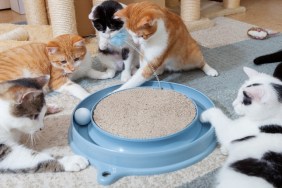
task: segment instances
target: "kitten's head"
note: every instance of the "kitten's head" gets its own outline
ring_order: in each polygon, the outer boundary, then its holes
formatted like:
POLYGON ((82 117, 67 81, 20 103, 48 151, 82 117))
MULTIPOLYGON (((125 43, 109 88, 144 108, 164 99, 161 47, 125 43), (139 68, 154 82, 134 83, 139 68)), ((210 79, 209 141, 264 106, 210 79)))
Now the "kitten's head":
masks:
POLYGON ((69 34, 64 34, 66 35, 61 35, 53 39, 52 41, 48 42, 47 46, 46 48, 49 59, 52 65, 53 66, 57 68, 64 70, 64 74, 70 74, 77 70, 82 61, 83 60, 87 50, 86 51, 85 42, 83 38, 77 35, 69 34))
POLYGON ((5 130, 10 130, 15 129, 22 132, 31 134, 43 127, 43 119, 47 110, 46 104, 45 103, 44 94, 42 89, 49 80, 49 76, 40 76, 42 77, 30 78, 26 78, 14 80, 9 81, 0 83, 0 106, 1 126, 5 126, 5 130))
POLYGON ((163 18, 163 15, 162 8, 155 4, 150 2, 142 2, 138 3, 133 3, 129 5, 125 8, 115 13, 115 17, 121 19, 125 21, 125 25, 131 35, 133 39, 136 44, 141 44, 150 39, 150 37, 154 35, 157 30, 158 26, 158 25, 157 21, 161 18, 163 18))
POLYGON ((124 27, 123 26, 124 22, 121 20, 117 18, 115 18, 114 14, 119 10, 123 9, 124 5, 115 1, 105 1, 99 5, 93 7, 91 12, 89 15, 89 19, 92 21, 93 25, 99 33, 105 37, 110 38, 112 37, 119 32, 119 30, 124 27))
POLYGON ((263 119, 270 118, 276 115, 281 110, 282 104, 282 82, 279 80, 269 75, 262 73, 260 73, 250 68, 244 67, 244 71, 249 78, 241 87, 238 92, 237 97, 233 103, 234 111, 239 115, 243 115, 248 116, 253 119, 263 119))

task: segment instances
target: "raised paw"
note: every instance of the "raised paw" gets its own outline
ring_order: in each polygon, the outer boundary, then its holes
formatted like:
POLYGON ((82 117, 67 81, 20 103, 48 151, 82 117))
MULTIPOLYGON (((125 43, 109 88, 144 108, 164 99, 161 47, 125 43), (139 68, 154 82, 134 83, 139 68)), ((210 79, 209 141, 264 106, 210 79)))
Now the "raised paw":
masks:
POLYGON ((121 74, 121 81, 124 82, 128 81, 131 77, 131 76, 130 72, 126 71, 123 71, 121 74))
POLYGON ((89 161, 83 157, 78 155, 74 155, 72 156, 68 156, 64 157, 58 161, 63 165, 65 171, 69 171, 76 172, 84 169, 89 165, 89 161))
POLYGON ((228 154, 228 149, 226 147, 222 146, 221 145, 220 150, 222 154, 223 155, 227 156, 228 154))
POLYGON ((210 122, 212 117, 215 117, 219 110, 220 112, 221 110, 217 108, 211 108, 203 112, 200 116, 200 121, 204 123, 206 122, 210 122))
POLYGON ((52 114, 58 113, 62 111, 63 109, 63 108, 58 106, 54 104, 51 104, 47 105, 47 112, 46 113, 47 115, 52 114))

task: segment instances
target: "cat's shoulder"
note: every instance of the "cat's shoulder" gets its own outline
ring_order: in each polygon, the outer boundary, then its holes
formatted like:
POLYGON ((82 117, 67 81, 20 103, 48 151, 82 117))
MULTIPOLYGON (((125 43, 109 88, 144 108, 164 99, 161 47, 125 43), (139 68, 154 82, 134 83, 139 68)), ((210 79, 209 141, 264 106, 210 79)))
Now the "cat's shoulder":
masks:
POLYGON ((6 50, 0 53, 0 55, 3 55, 15 52, 22 52, 24 50, 25 52, 29 51, 30 52, 37 51, 43 49, 41 50, 45 50, 45 49, 47 45, 48 44, 42 43, 29 43, 27 44, 26 44, 14 47, 6 50))

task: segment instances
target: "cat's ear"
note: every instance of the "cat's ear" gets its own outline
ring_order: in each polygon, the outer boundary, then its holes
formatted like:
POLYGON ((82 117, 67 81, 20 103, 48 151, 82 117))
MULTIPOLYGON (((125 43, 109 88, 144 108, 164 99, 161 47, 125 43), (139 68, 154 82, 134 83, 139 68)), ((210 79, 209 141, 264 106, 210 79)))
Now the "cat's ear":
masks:
POLYGON ((73 46, 76 47, 81 48, 79 47, 84 47, 85 45, 85 40, 84 39, 80 39, 80 40, 74 43, 73 46))
POLYGON ((137 25, 138 28, 140 28, 148 26, 153 26, 155 22, 155 18, 154 20, 153 18, 149 16, 146 16, 142 18, 137 25))
POLYGON ((120 19, 124 21, 128 19, 129 17, 128 11, 127 8, 123 8, 125 9, 122 9, 118 11, 114 14, 114 19, 120 19))
POLYGON ((255 70, 248 67, 244 67, 243 69, 246 74, 249 78, 251 78, 258 75, 260 73, 255 70))
POLYGON ((266 93, 263 87, 257 86, 255 87, 248 87, 244 89, 244 91, 248 97, 249 97, 253 100, 259 102, 264 102, 265 97, 264 99, 266 93))
POLYGON ((22 104, 24 102, 30 101, 28 102, 30 102, 36 99, 38 96, 43 94, 43 91, 39 90, 31 90, 33 91, 28 91, 24 93, 22 93, 18 95, 16 100, 16 104, 22 104))
POLYGON ((91 20, 95 20, 94 16, 94 12, 98 6, 93 6, 91 11, 88 16, 89 19, 91 20))

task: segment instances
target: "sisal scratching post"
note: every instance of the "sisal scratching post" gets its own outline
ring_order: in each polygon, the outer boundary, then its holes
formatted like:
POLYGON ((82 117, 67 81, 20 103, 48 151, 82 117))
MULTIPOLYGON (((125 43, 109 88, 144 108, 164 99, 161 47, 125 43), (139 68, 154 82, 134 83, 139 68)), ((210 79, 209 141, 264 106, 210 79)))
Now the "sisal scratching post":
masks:
POLYGON ((240 7, 240 0, 223 0, 223 7, 225 8, 229 8, 227 9, 231 8, 232 9, 240 7))
POLYGON ((98 5, 105 1, 106 0, 93 0, 93 5, 98 5))
POLYGON ((27 41, 29 37, 28 32, 24 29, 20 27, 18 28, 17 28, 6 33, 1 34, 0 37, 0 41, 5 40, 10 40, 23 41, 27 41))
POLYGON ((78 34, 77 29, 75 13, 74 0, 48 0, 48 5, 49 9, 50 19, 53 31, 53 37, 55 37, 64 34, 78 34))
POLYGON ((186 22, 195 21, 200 19, 200 0, 182 0, 181 3, 181 17, 185 23, 186 22))
POLYGON ((29 25, 48 25, 47 11, 46 8, 45 4, 45 0, 24 0, 24 5, 26 12, 26 18, 29 25))

